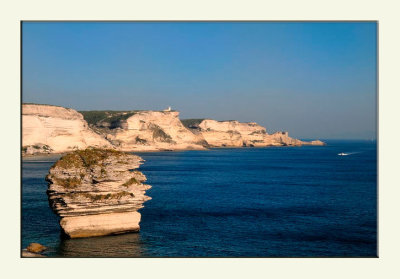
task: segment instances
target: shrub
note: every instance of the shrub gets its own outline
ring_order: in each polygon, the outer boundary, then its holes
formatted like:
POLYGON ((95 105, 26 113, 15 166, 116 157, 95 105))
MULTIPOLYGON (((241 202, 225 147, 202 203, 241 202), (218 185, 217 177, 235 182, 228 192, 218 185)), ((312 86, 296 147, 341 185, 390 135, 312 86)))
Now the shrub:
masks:
MULTIPOLYGON (((60 178, 52 178, 53 181, 58 185, 62 186, 66 188, 74 188, 80 185, 81 185, 81 181, 79 178, 73 177, 71 178, 62 179, 60 178)), ((48 179, 47 177, 46 179, 48 179)))
POLYGON ((90 201, 94 202, 111 199, 119 199, 126 196, 134 197, 134 194, 129 192, 123 191, 115 193, 99 194, 93 194, 85 192, 69 193, 64 194, 64 196, 73 199, 77 197, 81 197, 89 199, 90 201))
POLYGON ((133 177, 131 178, 123 184, 121 185, 127 187, 133 184, 140 184, 135 177, 133 177))
POLYGON ((146 144, 147 142, 147 140, 143 139, 141 139, 138 135, 135 139, 135 142, 141 144, 146 144))

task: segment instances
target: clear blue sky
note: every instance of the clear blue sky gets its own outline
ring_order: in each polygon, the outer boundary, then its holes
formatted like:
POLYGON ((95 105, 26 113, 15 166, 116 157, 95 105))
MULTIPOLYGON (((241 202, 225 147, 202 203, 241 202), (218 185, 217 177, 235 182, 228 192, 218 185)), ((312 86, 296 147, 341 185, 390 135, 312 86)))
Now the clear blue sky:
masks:
POLYGON ((231 23, 227 22, 145 23, 130 22, 126 23, 102 23, 90 22, 50 23, 28 22, 23 24, 23 102, 43 103, 69 107, 79 110, 129 110, 140 109, 159 110, 169 106, 181 112, 181 118, 209 118, 224 120, 254 121, 266 127, 268 132, 287 130, 291 136, 299 138, 362 138, 366 139, 375 138, 376 110, 376 41, 377 27, 375 23, 337 23, 293 22, 283 23, 263 22, 231 23))

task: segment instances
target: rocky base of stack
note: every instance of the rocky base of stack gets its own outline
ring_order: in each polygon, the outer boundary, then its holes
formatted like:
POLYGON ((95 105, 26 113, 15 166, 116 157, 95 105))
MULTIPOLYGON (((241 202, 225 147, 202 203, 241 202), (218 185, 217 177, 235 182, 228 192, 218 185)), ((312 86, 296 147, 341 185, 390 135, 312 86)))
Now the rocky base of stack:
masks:
POLYGON ((73 238, 99 236, 139 231, 141 215, 136 211, 143 207, 143 203, 151 198, 145 196, 145 191, 151 187, 142 183, 147 179, 142 173, 136 170, 143 161, 140 157, 114 150, 89 148, 85 150, 78 150, 63 156, 52 166, 46 179, 49 183, 48 193, 50 206, 56 214, 61 217, 60 226, 67 237, 73 238))
POLYGON ((125 233, 130 232, 138 232, 140 229, 139 223, 141 219, 140 213, 136 212, 126 212, 122 213, 114 213, 83 216, 69 217, 65 217, 61 219, 60 224, 65 234, 72 238, 100 236, 125 233))

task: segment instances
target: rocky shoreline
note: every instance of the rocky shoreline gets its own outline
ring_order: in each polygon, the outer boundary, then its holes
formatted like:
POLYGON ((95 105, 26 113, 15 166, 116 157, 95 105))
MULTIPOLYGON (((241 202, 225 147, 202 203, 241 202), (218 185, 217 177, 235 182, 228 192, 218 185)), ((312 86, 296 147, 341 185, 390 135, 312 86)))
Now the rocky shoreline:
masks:
MULTIPOLYGON (((123 152, 131 153, 129 152, 136 153, 134 152, 141 153, 165 152, 172 152, 187 151, 191 150, 196 151, 204 151, 216 149, 232 149, 255 148, 261 148, 278 147, 287 148, 285 147, 307 146, 322 146, 326 145, 326 143, 318 140, 317 144, 313 144, 291 145, 287 145, 265 146, 256 146, 258 147, 251 146, 253 147, 245 146, 222 146, 205 148, 197 149, 161 149, 147 150, 125 151, 123 152)), ((42 153, 38 152, 36 153, 30 154, 26 154, 22 153, 22 157, 24 160, 44 158, 52 157, 57 156, 61 157, 64 155, 68 154, 70 152, 54 153, 42 153)))
POLYGON ((26 248, 22 250, 21 255, 23 257, 30 257, 28 258, 35 257, 46 257, 40 253, 43 253, 48 248, 38 243, 30 243, 26 248))

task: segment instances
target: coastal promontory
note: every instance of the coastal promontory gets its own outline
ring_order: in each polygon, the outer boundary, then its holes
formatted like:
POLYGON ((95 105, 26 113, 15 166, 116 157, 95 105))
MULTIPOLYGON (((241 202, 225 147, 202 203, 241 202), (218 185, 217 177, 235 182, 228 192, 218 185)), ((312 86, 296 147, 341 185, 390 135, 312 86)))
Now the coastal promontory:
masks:
POLYGON ((75 110, 58 106, 31 104, 23 104, 22 109, 22 143, 23 153, 28 155, 38 153, 58 153, 71 151, 75 149, 84 149, 90 146, 105 148, 109 148, 113 146, 102 136, 91 130, 81 114, 75 110))
POLYGON ((110 149, 103 149, 90 148, 71 152, 60 158, 51 168, 46 178, 48 182, 48 188, 47 192, 50 206, 55 213, 61 217, 60 224, 62 230, 68 237, 73 238, 97 236, 139 231, 139 224, 141 216, 138 210, 143 207, 143 203, 150 199, 144 192, 151 187, 145 184, 146 178, 142 173, 136 170, 143 160, 138 156, 110 149))
POLYGON ((271 134, 267 133, 266 128, 254 122, 240 122, 235 120, 223 121, 218 121, 210 119, 190 119, 182 121, 192 132, 206 141, 210 147, 254 147, 277 146, 290 146, 313 145, 324 145, 324 143, 320 141, 305 142, 294 138, 289 137, 288 132, 283 132, 279 131, 271 134))

